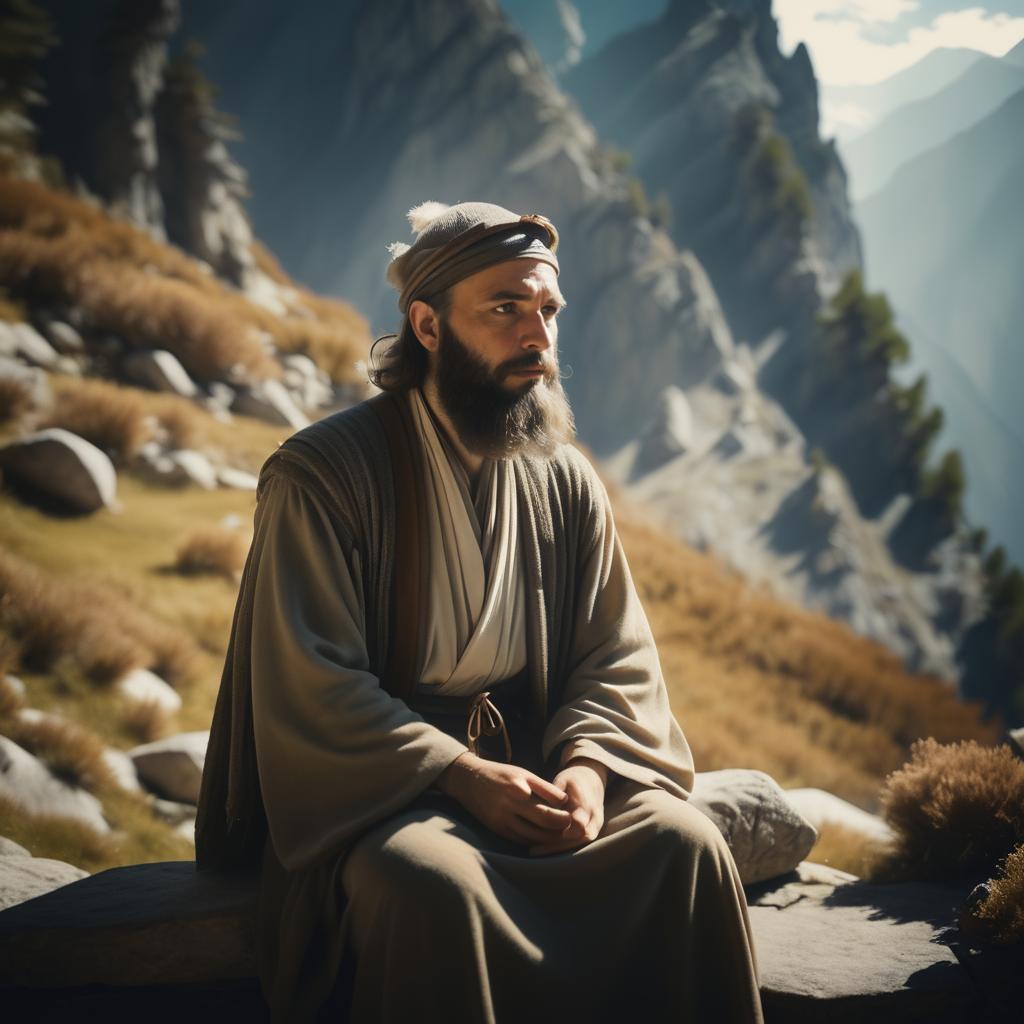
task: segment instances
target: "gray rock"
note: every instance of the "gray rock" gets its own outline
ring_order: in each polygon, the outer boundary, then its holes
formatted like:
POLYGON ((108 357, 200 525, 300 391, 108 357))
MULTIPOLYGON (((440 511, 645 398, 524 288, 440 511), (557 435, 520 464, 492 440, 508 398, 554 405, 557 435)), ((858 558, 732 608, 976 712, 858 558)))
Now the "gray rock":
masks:
POLYGON ((61 988, 95 984, 117 986, 184 984, 255 976, 253 934, 256 888, 254 877, 197 873, 192 860, 116 868, 104 871, 0 914, 0 987, 61 988))
POLYGON ((208 490, 216 489, 218 484, 217 473, 207 457, 203 454, 197 451, 187 449, 172 450, 167 455, 174 467, 172 473, 192 484, 208 490))
POLYGON ((785 796, 798 812, 819 831, 824 824, 836 824, 860 833, 880 843, 889 843, 893 837, 892 830, 881 817, 867 812, 827 791, 814 788, 797 788, 785 790, 785 796))
POLYGON ((286 388, 279 381, 269 380, 247 387, 239 388, 235 396, 232 408, 234 412, 255 417, 271 423, 299 429, 309 424, 309 420, 296 405, 286 388))
POLYGON ((803 864, 791 875, 747 889, 749 914, 755 937, 766 1018, 797 1021, 818 1020, 813 1008, 832 1022, 891 1022, 913 1020, 948 1022, 976 1019, 967 1015, 978 999, 971 979, 943 939, 965 894, 957 888, 921 883, 874 884, 831 873, 817 865, 803 864))
POLYGON ((218 483, 222 486, 255 491, 258 483, 258 477, 251 473, 231 467, 219 467, 216 471, 218 483))
POLYGON ((116 472, 110 459, 104 452, 81 437, 61 428, 47 428, 0 448, 0 468, 5 474, 25 482, 49 497, 57 500, 75 511, 89 513, 103 507, 116 505, 116 472))
POLYGON ((174 714, 181 709, 182 700, 179 694, 165 681, 148 669, 136 668, 119 678, 115 685, 117 690, 129 701, 155 704, 168 714, 174 714))
POLYGON ((42 761, 7 738, 0 735, 0 793, 20 806, 29 814, 58 816, 74 819, 104 834, 110 833, 110 827, 103 816, 102 806, 95 796, 79 788, 70 786, 54 776, 42 761))
POLYGON ((77 329, 70 324, 59 320, 49 320, 42 325, 43 333, 58 352, 64 355, 76 355, 85 353, 85 345, 81 335, 77 329))
POLYGON ((124 751, 114 748, 106 748, 103 752, 103 758, 113 777, 115 782, 120 788, 129 792, 141 792, 142 790, 134 764, 131 759, 124 751))
POLYGON ((16 842, 6 837, 0 836, 0 857, 31 857, 30 853, 27 849, 16 842))
POLYGON ((0 911, 19 904, 88 876, 82 869, 58 860, 18 856, 0 856, 0 911))
POLYGON ((208 730, 182 733, 134 748, 129 753, 142 783, 147 787, 172 800, 195 804, 198 800, 203 767, 209 735, 208 730))
POLYGON ((154 390, 172 393, 188 398, 194 398, 198 392, 198 388, 178 359, 171 352, 164 350, 134 352, 124 359, 121 368, 128 378, 154 390))
POLYGON ((743 769, 697 772, 690 802, 714 821, 726 839, 744 884, 751 884, 792 871, 811 850, 817 838, 816 829, 796 811, 774 779, 762 771, 743 769))
POLYGON ((44 368, 53 368, 58 359, 58 353, 50 344, 30 323, 11 323, 0 319, 0 355, 19 358, 32 365, 44 368))
POLYGON ((3 678, 6 686, 22 701, 26 698, 27 691, 25 683, 18 677, 11 674, 6 674, 3 678))
POLYGON ((6 355, 0 354, 0 378, 16 380, 20 383, 25 391, 30 397, 32 407, 36 409, 46 408, 51 403, 52 395, 47 374, 44 370, 37 367, 29 367, 15 357, 6 355))
POLYGON ((642 475, 691 450, 694 442, 693 415, 685 394, 679 387, 669 386, 659 396, 651 423, 640 438, 633 466, 633 477, 642 475))

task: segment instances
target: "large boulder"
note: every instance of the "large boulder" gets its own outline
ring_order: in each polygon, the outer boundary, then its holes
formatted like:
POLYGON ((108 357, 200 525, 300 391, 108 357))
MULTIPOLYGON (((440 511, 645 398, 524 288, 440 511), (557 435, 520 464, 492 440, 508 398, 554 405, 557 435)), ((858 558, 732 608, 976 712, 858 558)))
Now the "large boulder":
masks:
POLYGON ((794 808, 779 785, 765 772, 749 769, 725 769, 696 774, 690 802, 715 822, 728 844, 744 884, 750 884, 784 874, 795 868, 811 850, 817 838, 816 830, 794 808))
POLYGON ((860 833, 880 843, 889 843, 893 837, 893 831, 884 820, 824 790, 813 788, 799 788, 785 790, 785 796, 798 812, 819 831, 823 825, 835 824, 860 833))
POLYGON ((29 323, 10 323, 0 319, 0 355, 19 358, 32 365, 45 368, 54 368, 58 362, 59 354, 47 340, 29 323))
POLYGON ((76 512, 89 513, 106 506, 116 506, 116 472, 110 459, 103 451, 80 436, 61 428, 47 428, 0 448, 0 468, 5 476, 26 484, 46 498, 76 512))
POLYGON ((199 792, 209 735, 208 730, 182 733, 133 748, 129 753, 141 781, 146 787, 171 800, 194 804, 198 802, 199 792))
POLYGON ((42 761, 6 737, 0 736, 0 794, 17 804, 30 814, 65 817, 79 821, 101 833, 110 833, 110 828, 103 815, 102 806, 96 797, 82 789, 67 784, 54 776, 42 761))
POLYGON ((309 424, 309 419, 297 406, 285 386, 280 381, 268 380, 249 387, 239 388, 234 397, 232 411, 264 420, 272 424, 288 426, 294 429, 301 429, 309 424))

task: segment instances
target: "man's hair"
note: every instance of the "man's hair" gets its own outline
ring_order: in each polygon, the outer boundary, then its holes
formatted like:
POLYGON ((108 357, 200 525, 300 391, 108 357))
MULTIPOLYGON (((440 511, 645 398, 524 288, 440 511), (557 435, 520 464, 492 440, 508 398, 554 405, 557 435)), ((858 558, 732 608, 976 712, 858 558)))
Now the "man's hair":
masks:
MULTIPOLYGON (((429 368, 429 354, 416 336, 409 317, 405 316, 399 333, 384 335, 376 339, 370 351, 369 380, 377 387, 384 391, 404 392, 423 385, 429 368), (390 341, 378 358, 375 354, 379 344, 390 341)), ((433 296, 424 299, 432 308, 439 319, 446 318, 452 307, 452 288, 449 287, 433 296)))

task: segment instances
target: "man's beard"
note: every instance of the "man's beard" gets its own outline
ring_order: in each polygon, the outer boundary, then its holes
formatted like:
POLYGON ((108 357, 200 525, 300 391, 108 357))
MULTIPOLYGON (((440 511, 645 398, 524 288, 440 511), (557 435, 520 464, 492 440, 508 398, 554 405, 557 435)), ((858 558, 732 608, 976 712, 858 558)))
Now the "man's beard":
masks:
POLYGON ((458 339, 446 320, 441 318, 436 360, 435 381, 439 398, 462 442, 469 451, 492 459, 521 454, 547 457, 561 444, 570 442, 575 436, 573 415, 561 384, 557 359, 547 359, 539 352, 508 360, 493 370, 458 339), (543 368, 544 374, 521 391, 510 391, 500 383, 516 369, 543 368))

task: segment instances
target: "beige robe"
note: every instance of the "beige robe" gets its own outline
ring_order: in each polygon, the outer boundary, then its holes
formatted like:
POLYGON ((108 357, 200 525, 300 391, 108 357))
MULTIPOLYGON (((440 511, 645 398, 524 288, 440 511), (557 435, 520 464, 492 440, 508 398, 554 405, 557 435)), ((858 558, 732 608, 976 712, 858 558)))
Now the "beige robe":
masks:
MULTIPOLYGON (((686 801, 694 778, 689 746, 671 713, 652 638, 615 533, 607 497, 582 456, 567 451, 559 456, 560 514, 581 531, 567 546, 574 585, 571 621, 558 628, 570 629, 567 668, 548 711, 540 749, 517 751, 517 762, 547 776, 573 752, 593 756, 611 768, 604 828, 596 840, 570 852, 537 858, 473 820, 455 800, 430 790, 434 780, 466 747, 386 692, 370 667, 367 559, 373 557, 322 491, 279 472, 262 477, 256 529, 243 591, 252 601, 240 602, 233 634, 247 645, 231 655, 251 676, 252 734, 267 825, 260 910, 260 972, 275 1020, 302 1021, 350 1004, 353 1022, 565 1020, 760 1021, 756 956, 738 871, 719 831, 686 801)), ((538 469, 516 471, 520 524, 546 511, 528 504, 544 500, 538 469)), ((210 831, 217 779, 205 780, 199 817, 210 831)), ((547 635, 527 619, 528 651, 545 651, 547 635)), ((221 706, 244 700, 225 690, 221 706)), ((537 581, 536 561, 523 585, 537 581)))

